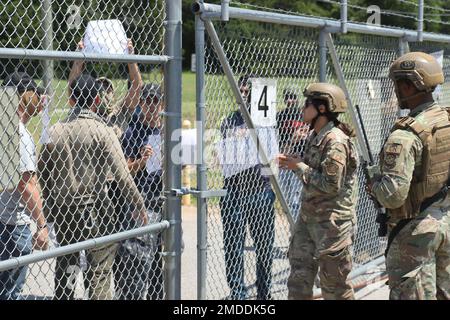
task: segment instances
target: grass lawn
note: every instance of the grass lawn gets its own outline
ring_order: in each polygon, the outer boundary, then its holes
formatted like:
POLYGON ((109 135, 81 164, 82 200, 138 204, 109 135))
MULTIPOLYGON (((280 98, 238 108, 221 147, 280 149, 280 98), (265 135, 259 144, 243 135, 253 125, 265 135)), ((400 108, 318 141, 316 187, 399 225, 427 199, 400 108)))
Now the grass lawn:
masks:
POLYGON ((194 127, 196 115, 196 80, 195 73, 189 72, 183 72, 182 85, 183 90, 182 91, 182 109, 183 119, 189 119, 194 127))
MULTIPOLYGON (((187 71, 183 72, 182 81, 182 86, 183 90, 182 95, 182 120, 189 119, 194 127, 195 125, 196 109, 195 73, 187 71)), ((68 104, 67 93, 67 80, 54 79, 53 86, 54 93, 50 110, 51 124, 57 123, 57 121, 65 118, 70 108, 68 104)), ((41 116, 37 116, 31 120, 27 127, 34 137, 36 143, 38 143, 42 130, 41 116)), ((126 89, 126 80, 116 79, 113 82, 116 89, 122 97, 125 93, 126 89)), ((144 82, 148 79, 155 78, 144 74, 143 76, 144 82)))

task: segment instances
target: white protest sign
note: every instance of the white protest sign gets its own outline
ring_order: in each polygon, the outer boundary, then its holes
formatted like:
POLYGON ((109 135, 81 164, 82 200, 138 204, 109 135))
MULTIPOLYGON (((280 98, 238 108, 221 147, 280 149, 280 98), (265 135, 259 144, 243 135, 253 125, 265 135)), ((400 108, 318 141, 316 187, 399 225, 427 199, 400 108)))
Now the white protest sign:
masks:
MULTIPOLYGON (((442 50, 439 51, 431 53, 431 55, 435 57, 438 63, 439 63, 442 69, 443 65, 443 61, 444 51, 442 50)), ((433 96, 436 101, 440 101, 442 97, 442 94, 441 85, 438 85, 434 91, 433 94, 433 96)))
POLYGON ((161 135, 159 134, 155 134, 153 135, 149 135, 147 145, 148 145, 153 149, 153 153, 151 157, 147 160, 146 167, 148 173, 150 174, 154 172, 158 171, 162 169, 162 161, 161 156, 162 158, 161 149, 161 135))
POLYGON ((217 143, 216 148, 218 159, 222 169, 222 173, 225 178, 235 175, 243 171, 262 163, 258 152, 258 148, 264 148, 270 162, 272 161, 279 152, 278 147, 278 143, 275 128, 260 127, 255 129, 255 131, 258 135, 261 145, 257 147, 250 135, 249 129, 239 128, 236 130, 236 134, 223 139, 217 143))
POLYGON ((95 20, 89 22, 86 29, 84 40, 84 48, 83 52, 89 53, 124 54, 128 54, 127 45, 127 36, 122 24, 119 20, 95 20))
POLYGON ((268 127, 276 125, 276 80, 273 79, 257 78, 250 79, 251 85, 251 100, 250 111, 251 117, 255 126, 268 127))

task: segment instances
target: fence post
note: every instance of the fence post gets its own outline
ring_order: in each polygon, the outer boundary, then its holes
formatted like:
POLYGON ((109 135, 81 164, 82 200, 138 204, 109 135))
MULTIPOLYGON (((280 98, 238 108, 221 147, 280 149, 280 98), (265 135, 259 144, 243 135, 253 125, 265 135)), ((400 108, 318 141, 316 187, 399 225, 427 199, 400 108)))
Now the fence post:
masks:
POLYGON ((327 64, 327 51, 326 38, 327 32, 324 28, 320 31, 319 38, 319 81, 322 82, 326 82, 327 64))
POLYGON ((347 4, 347 0, 341 0, 340 11, 341 28, 340 29, 341 33, 346 34, 347 32, 347 15, 348 11, 347 4))
POLYGON ((399 45, 398 52, 398 56, 401 56, 409 52, 409 44, 406 38, 404 37, 403 37, 399 39, 399 45))
MULTIPOLYGON (((53 51, 53 29, 52 22, 53 18, 52 9, 52 0, 42 0, 42 18, 43 40, 42 45, 44 50, 53 51)), ((54 77, 53 66, 53 60, 42 60, 43 70, 43 85, 46 89, 46 93, 49 97, 51 99, 53 95, 52 81, 54 77)), ((49 105, 51 105, 50 100, 49 105)))
POLYGON ((418 20, 417 37, 417 41, 422 42, 423 40, 423 30, 424 12, 424 0, 419 0, 418 3, 418 20))
MULTIPOLYGON (((204 148, 204 126, 206 118, 205 103, 205 93, 204 89, 205 82, 204 78, 205 70, 205 27, 203 21, 198 14, 195 17, 195 42, 196 64, 196 99, 197 110, 196 114, 197 126, 197 157, 198 161, 197 168, 197 189, 201 192, 207 190, 206 174, 207 168, 204 160, 204 156, 203 152, 204 148)), ((197 286, 197 298, 200 300, 206 300, 206 274, 207 234, 206 230, 207 226, 206 218, 207 212, 207 199, 199 196, 197 199, 197 286)))
POLYGON ((367 146, 364 142, 363 134, 359 128, 358 119, 355 112, 350 94, 346 84, 346 82, 340 62, 333 41, 331 34, 327 34, 326 39, 327 44, 336 75, 338 79, 339 84, 341 88, 345 94, 348 105, 348 111, 350 115, 355 128, 356 128, 356 138, 358 142, 358 146, 361 154, 364 159, 369 159, 369 151, 367 150, 367 146))
POLYGON ((172 140, 172 133, 181 132, 181 119, 182 61, 181 56, 182 34, 182 19, 181 15, 182 9, 182 0, 172 0, 166 1, 165 42, 165 55, 173 57, 166 65, 164 72, 165 101, 166 105, 164 133, 165 138, 164 149, 165 159, 164 163, 165 169, 164 183, 167 198, 165 208, 165 218, 170 222, 171 226, 164 234, 165 258, 165 285, 166 299, 171 300, 179 300, 181 295, 181 199, 173 190, 181 188, 181 165, 174 163, 174 159, 172 159, 172 152, 180 142, 181 135, 178 135, 178 141, 172 140))

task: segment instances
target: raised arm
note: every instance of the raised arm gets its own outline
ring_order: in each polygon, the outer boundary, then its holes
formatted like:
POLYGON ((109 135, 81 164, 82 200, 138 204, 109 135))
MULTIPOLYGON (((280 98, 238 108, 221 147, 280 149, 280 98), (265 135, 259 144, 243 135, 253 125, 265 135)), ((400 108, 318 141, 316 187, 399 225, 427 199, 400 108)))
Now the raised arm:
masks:
MULTIPOLYGON (((138 67, 137 63, 129 63, 128 66, 131 85, 123 102, 122 108, 126 108, 129 112, 131 114, 139 103, 140 94, 140 90, 143 84, 141 74, 138 67)), ((128 50, 129 54, 134 54, 134 47, 131 39, 128 39, 128 50)))
MULTIPOLYGON (((68 83, 68 89, 67 87, 68 92, 68 96, 70 99, 71 93, 70 86, 73 81, 74 80, 80 75, 81 75, 83 71, 85 66, 85 62, 81 60, 75 60, 73 63, 71 70, 69 74, 68 83)), ((82 51, 80 50, 84 49, 84 44, 82 40, 77 44, 77 51, 82 51)))

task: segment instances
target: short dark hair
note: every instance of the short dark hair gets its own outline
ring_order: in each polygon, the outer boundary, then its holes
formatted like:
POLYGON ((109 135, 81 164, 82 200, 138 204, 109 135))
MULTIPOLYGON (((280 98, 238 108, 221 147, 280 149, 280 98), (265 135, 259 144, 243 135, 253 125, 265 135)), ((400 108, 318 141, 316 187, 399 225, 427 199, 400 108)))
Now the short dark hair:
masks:
POLYGON ((285 89, 283 92, 283 97, 284 101, 288 100, 289 99, 296 100, 298 99, 298 95, 292 90, 288 89, 285 89))
POLYGON ((146 83, 148 84, 144 84, 141 88, 141 94, 140 99, 143 100, 152 99, 156 98, 160 101, 162 97, 160 85, 159 85, 155 83, 146 83))
POLYGON ((15 87, 18 93, 21 94, 27 91, 33 91, 40 95, 46 91, 41 87, 37 86, 36 82, 30 77, 28 73, 15 71, 7 76, 4 80, 2 86, 10 86, 15 87))
POLYGON ((86 74, 81 74, 83 75, 78 76, 75 80, 71 82, 70 86, 71 92, 71 97, 76 103, 78 107, 87 109, 91 107, 95 100, 101 89, 101 85, 96 79, 91 76, 86 74))
POLYGON ((248 84, 249 79, 254 78, 258 77, 257 76, 253 74, 245 74, 240 76, 238 82, 239 87, 242 86, 247 86, 248 84))

